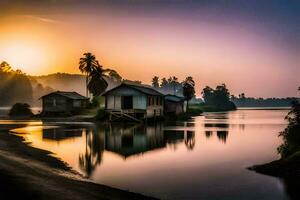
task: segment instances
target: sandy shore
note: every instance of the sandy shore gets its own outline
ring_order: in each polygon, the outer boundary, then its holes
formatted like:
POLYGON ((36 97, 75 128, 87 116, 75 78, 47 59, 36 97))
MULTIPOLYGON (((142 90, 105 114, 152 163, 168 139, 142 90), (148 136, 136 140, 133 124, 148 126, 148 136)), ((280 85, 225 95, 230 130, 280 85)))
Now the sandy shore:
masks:
POLYGON ((95 199, 100 200, 109 200, 126 199, 130 200, 151 199, 155 199, 141 195, 89 182, 82 177, 77 173, 73 171, 63 162, 49 155, 52 152, 49 152, 31 147, 25 144, 22 138, 8 133, 8 131, 0 130, 0 191, 1 199, 13 199, 17 198, 28 199, 52 199, 59 200, 63 199, 76 200, 91 200, 95 199))

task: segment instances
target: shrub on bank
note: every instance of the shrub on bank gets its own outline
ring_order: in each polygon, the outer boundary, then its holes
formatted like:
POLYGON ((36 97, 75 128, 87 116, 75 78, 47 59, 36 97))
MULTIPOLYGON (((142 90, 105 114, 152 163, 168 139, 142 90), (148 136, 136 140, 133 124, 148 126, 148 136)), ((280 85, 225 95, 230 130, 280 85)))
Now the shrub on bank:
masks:
POLYGON ((14 117, 22 116, 22 117, 26 116, 27 117, 33 116, 33 114, 31 110, 30 105, 29 105, 25 103, 17 103, 13 105, 9 112, 9 116, 14 117))
POLYGON ((95 117, 96 120, 107 120, 109 118, 109 114, 106 110, 102 109, 99 109, 97 112, 96 116, 95 117))

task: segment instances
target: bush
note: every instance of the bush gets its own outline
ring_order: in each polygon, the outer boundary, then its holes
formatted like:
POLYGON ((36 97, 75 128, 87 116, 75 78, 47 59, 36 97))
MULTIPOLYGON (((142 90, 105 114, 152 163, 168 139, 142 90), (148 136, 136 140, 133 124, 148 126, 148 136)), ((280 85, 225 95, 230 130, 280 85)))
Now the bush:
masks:
POLYGON ((95 117, 96 120, 104 120, 108 119, 109 115, 109 113, 103 109, 99 109, 97 112, 96 116, 95 117))
POLYGON ((93 97, 91 101, 91 105, 93 109, 94 108, 99 107, 100 104, 98 98, 97 97, 93 97))
POLYGON ((13 105, 9 112, 9 116, 32 116, 33 114, 31 110, 30 105, 29 105, 25 103, 17 103, 13 105))

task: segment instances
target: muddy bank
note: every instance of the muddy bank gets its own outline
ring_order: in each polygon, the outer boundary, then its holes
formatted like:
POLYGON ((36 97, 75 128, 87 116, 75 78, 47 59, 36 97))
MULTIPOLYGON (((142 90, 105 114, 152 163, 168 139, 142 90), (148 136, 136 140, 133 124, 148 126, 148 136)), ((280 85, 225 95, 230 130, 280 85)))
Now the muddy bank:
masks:
POLYGON ((89 182, 75 172, 74 172, 63 162, 49 155, 52 152, 49 152, 31 147, 23 143, 23 139, 19 137, 2 130, 0 134, 0 189, 1 199, 13 199, 17 198, 28 199, 58 199, 82 200, 89 199, 89 200, 98 199, 112 200, 119 199, 128 199, 132 200, 137 199, 153 199, 153 198, 129 192, 116 189, 102 185, 96 184, 89 182))
POLYGON ((296 152, 296 153, 285 159, 276 160, 269 163, 264 164, 260 165, 256 165, 251 167, 249 167, 249 169, 262 174, 278 177, 283 181, 285 188, 286 192, 288 193, 291 200, 296 200, 300 199, 300 190, 299 192, 300 184, 300 152, 296 152))

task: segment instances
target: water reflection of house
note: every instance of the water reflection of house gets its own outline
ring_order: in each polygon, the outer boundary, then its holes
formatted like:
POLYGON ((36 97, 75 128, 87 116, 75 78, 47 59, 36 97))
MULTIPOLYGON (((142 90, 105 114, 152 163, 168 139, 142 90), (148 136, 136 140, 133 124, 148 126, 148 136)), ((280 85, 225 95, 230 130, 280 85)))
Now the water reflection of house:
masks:
POLYGON ((123 127, 114 127, 108 131, 110 132, 106 132, 106 150, 114 152, 126 157, 133 155, 160 148, 165 147, 164 139, 163 136, 162 131, 160 126, 146 126, 148 127, 142 126, 125 128, 123 127))
MULTIPOLYGON (((122 128, 112 127, 106 134, 106 144, 105 149, 116 153, 121 155, 126 158, 130 156, 139 154, 153 150, 163 148, 167 146, 168 144, 173 145, 184 142, 188 145, 194 145, 194 142, 189 142, 190 140, 194 140, 194 132, 179 131, 175 131, 171 130, 165 131, 163 130, 162 126, 138 126, 136 127, 126 128, 122 128)), ((190 146, 187 148, 192 149, 190 146)))
POLYGON ((82 129, 66 129, 63 127, 58 127, 60 128, 43 129, 43 139, 59 140, 68 139, 66 138, 81 137, 82 135, 82 129))

